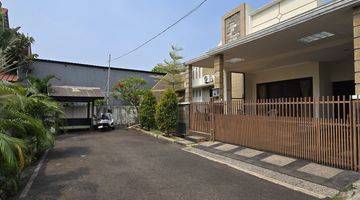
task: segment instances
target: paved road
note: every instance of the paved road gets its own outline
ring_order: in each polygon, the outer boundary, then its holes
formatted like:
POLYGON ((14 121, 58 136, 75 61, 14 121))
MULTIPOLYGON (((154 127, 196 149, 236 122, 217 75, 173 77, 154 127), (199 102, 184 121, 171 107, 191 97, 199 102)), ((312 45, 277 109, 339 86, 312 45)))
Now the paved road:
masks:
POLYGON ((46 161, 28 194, 27 199, 41 200, 46 199, 86 200, 99 199, 109 200, 122 199, 176 200, 180 199, 203 200, 229 200, 233 199, 248 200, 258 200, 267 199, 282 200, 315 199, 304 194, 293 191, 228 167, 183 151, 180 146, 163 141, 128 130, 117 130, 111 132, 64 136, 58 139, 56 146, 49 154, 46 161))

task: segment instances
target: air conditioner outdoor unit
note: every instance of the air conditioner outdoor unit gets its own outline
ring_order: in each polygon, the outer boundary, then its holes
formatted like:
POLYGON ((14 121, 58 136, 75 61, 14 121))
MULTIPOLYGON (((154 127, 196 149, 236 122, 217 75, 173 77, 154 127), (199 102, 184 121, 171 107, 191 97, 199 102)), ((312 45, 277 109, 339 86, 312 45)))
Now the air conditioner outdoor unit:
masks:
POLYGON ((206 84, 214 82, 213 81, 213 76, 209 75, 205 75, 204 77, 204 81, 206 84))

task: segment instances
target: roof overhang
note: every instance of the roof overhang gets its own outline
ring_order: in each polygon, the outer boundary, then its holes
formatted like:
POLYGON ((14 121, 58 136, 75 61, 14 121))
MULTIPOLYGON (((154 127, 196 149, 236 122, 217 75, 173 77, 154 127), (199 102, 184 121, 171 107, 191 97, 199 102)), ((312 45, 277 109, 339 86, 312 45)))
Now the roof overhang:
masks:
POLYGON ((50 96, 59 101, 66 102, 87 102, 92 101, 98 99, 104 99, 104 95, 102 93, 100 88, 96 87, 88 87, 68 86, 51 86, 49 89, 49 96, 50 96))
POLYGON ((260 31, 253 33, 233 42, 212 49, 205 54, 197 58, 187 61, 186 64, 201 67, 213 67, 213 57, 219 54, 223 54, 225 61, 235 58, 239 58, 243 61, 236 63, 225 63, 225 67, 234 71, 244 72, 247 71, 258 70, 263 67, 270 67, 292 65, 290 64, 313 61, 327 61, 343 59, 353 56, 353 28, 352 23, 353 21, 352 8, 360 4, 360 0, 335 0, 335 1, 325 4, 314 9, 260 31), (335 34, 335 36, 321 40, 308 44, 300 43, 298 39, 324 31, 335 34))

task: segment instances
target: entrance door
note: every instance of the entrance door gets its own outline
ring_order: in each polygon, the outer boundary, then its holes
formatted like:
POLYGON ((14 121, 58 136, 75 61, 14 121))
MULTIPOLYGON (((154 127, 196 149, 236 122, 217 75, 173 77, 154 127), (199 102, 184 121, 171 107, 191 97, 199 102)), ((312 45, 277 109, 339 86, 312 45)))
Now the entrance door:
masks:
POLYGON ((341 96, 345 95, 347 98, 351 95, 354 95, 355 93, 355 85, 353 80, 349 81, 345 81, 337 82, 333 82, 333 95, 336 96, 341 96))
MULTIPOLYGON (((345 100, 349 100, 350 96, 355 94, 355 85, 353 80, 349 81, 345 81, 337 82, 333 82, 333 97, 334 95, 336 99, 339 95, 342 100, 343 96, 345 96, 345 100)), ((341 106, 335 105, 335 117, 339 118, 343 118, 349 115, 349 108, 347 105, 344 110, 344 106, 341 106)))

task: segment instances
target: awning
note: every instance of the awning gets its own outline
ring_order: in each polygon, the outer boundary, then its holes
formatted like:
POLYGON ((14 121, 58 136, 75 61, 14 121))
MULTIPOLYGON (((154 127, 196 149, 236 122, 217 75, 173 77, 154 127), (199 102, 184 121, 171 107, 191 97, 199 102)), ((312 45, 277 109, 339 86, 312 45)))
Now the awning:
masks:
POLYGON ((53 86, 49 88, 49 95, 57 100, 62 101, 68 101, 85 102, 94 100, 99 99, 103 99, 104 95, 102 93, 100 88, 96 87, 89 87, 69 86, 53 86))
POLYGON ((15 74, 2 74, 4 75, 0 75, 0 80, 4 81, 13 82, 17 82, 18 80, 18 76, 15 74))

